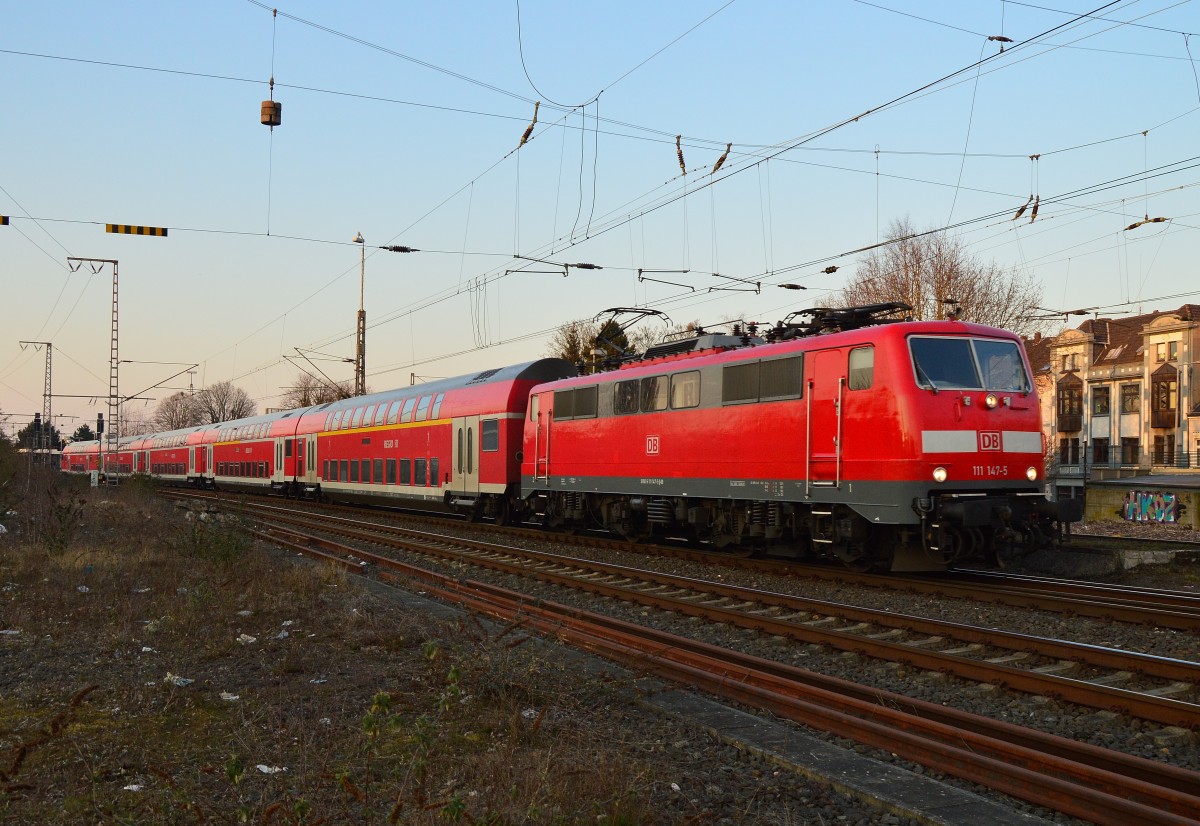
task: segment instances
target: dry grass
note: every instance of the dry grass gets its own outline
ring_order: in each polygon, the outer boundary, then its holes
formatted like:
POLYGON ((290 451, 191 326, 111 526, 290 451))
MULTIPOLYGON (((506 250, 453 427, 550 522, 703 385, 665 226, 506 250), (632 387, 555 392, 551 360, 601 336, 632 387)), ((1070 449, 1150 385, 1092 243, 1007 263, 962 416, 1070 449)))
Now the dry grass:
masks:
MULTIPOLYGON (((27 529, 0 539, 0 631, 0 660, 0 821, 7 823, 622 823, 706 821, 708 816, 671 808, 657 792, 686 769, 659 761, 664 732, 623 699, 625 686, 574 675, 516 633, 500 633, 469 621, 446 627, 405 612, 336 572, 253 546, 228 522, 194 520, 132 485, 116 493, 64 488, 42 494, 39 518, 50 530, 27 529)), ((22 503, 31 521, 39 503, 22 503)))

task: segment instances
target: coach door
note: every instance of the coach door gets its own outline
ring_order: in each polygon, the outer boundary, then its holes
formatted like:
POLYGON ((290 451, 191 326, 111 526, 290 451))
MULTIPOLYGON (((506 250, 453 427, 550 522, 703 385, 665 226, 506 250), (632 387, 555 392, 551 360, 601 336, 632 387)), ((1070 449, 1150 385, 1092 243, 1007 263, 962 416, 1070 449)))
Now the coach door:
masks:
POLYGON ((840 485, 842 446, 842 411, 845 386, 845 353, 836 350, 814 352, 809 362, 812 366, 807 384, 808 435, 807 464, 808 485, 818 487, 836 487, 840 485))
POLYGON ((458 417, 452 420, 454 435, 453 439, 452 458, 454 473, 451 489, 457 493, 472 494, 479 494, 479 469, 478 465, 479 453, 479 416, 458 417))
POLYGON ((311 434, 305 437, 307 443, 305 450, 305 464, 303 472, 305 482, 311 484, 315 485, 317 481, 316 474, 316 458, 317 438, 316 434, 311 434))
POLYGON ((275 459, 271 481, 274 483, 281 483, 285 481, 284 452, 285 438, 275 438, 275 459))
POLYGON ((194 447, 188 449, 188 457, 187 476, 192 478, 195 474, 196 462, 196 452, 194 447))

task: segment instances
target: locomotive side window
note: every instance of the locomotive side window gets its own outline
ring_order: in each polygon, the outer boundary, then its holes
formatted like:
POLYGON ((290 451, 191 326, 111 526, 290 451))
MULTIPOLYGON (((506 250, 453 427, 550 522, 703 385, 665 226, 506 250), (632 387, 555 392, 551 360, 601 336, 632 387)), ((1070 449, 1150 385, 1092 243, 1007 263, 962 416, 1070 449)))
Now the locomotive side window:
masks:
POLYGON ((499 420, 495 419, 489 419, 481 422, 480 447, 482 452, 495 452, 499 450, 499 420))
POLYGON ((410 422, 412 419, 412 412, 416 402, 416 397, 405 400, 400 418, 401 422, 410 422))
POLYGON ((725 365, 722 371, 722 404, 736 404, 758 401, 760 371, 759 362, 753 362, 725 365))
POLYGON ((874 360, 874 346, 850 349, 848 360, 848 386, 850 390, 870 389, 873 384, 874 360))
POLYGON ((698 407, 700 400, 700 371, 689 371, 682 373, 676 374, 671 377, 671 409, 679 409, 698 407))
POLYGON ((798 355, 786 358, 765 360, 760 363, 759 390, 761 401, 788 399, 797 399, 802 397, 804 372, 803 355, 798 355))
POLYGON ((575 388, 573 392, 573 418, 595 418, 597 414, 598 386, 592 386, 575 388))
POLYGON ((641 379, 641 396, 640 409, 644 412, 662 411, 668 407, 669 380, 667 376, 656 376, 641 379))
POLYGON ((615 386, 613 404, 614 414, 620 415, 637 413, 639 408, 639 400, 640 384, 638 380, 618 382, 615 386))
POLYGON ((571 390, 555 391, 553 406, 553 416, 554 420, 569 419, 573 417, 573 410, 574 392, 571 390))

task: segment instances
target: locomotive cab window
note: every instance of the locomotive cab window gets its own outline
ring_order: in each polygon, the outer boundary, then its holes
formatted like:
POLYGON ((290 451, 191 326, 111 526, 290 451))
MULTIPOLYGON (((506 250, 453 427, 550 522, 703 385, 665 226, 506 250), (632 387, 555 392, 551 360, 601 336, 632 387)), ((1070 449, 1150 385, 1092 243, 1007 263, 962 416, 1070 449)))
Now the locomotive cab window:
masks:
POLYGON ((909 341, 915 377, 919 387, 935 390, 952 389, 983 389, 1029 393, 1031 386, 1017 343, 1007 340, 936 337, 913 337, 909 341))
POLYGON ((848 362, 848 386, 850 390, 870 389, 873 384, 874 362, 874 346, 853 348, 849 353, 848 362))

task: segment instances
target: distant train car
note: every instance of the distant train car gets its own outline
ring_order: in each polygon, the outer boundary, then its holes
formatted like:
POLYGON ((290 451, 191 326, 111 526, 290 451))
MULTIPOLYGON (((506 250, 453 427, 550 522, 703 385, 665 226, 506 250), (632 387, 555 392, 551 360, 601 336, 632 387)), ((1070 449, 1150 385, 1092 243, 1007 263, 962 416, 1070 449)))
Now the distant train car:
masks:
POLYGON ((1064 522, 1080 519, 1076 503, 1050 503, 1043 493, 1044 466, 1039 408, 1020 338, 1009 332, 957 321, 869 324, 878 314, 896 307, 884 305, 835 312, 799 332, 841 331, 787 338, 788 329, 778 330, 775 344, 748 336, 708 336, 662 346, 617 370, 535 387, 526 422, 521 486, 526 510, 555 526, 600 525, 635 540, 654 535, 686 535, 721 546, 771 547, 801 556, 834 558, 854 567, 896 571, 939 569, 964 560, 1000 556, 1049 541, 1064 522))

